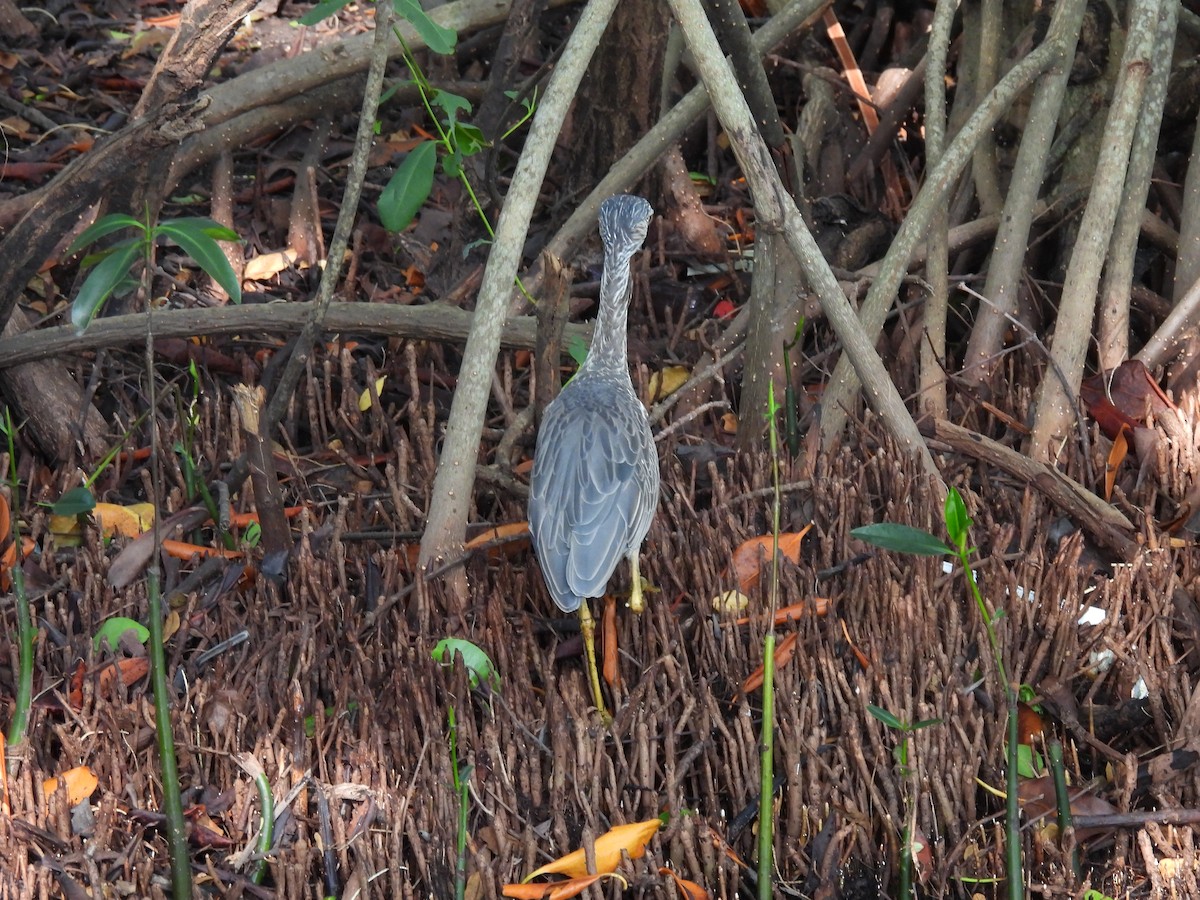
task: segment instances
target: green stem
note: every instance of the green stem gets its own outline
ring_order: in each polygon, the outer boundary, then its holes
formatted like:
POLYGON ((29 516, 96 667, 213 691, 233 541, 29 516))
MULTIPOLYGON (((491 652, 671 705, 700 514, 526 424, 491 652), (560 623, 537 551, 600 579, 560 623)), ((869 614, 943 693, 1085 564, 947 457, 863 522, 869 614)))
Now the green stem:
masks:
POLYGON ((166 820, 166 832, 170 854, 172 895, 175 900, 183 900, 192 896, 192 882, 189 853, 169 707, 169 699, 163 636, 163 621, 159 569, 156 561, 151 563, 147 575, 147 589, 149 600, 149 640, 150 672, 153 691, 156 732, 163 792, 163 810, 166 820))
POLYGON ((466 851, 469 803, 467 784, 460 770, 457 748, 457 728, 454 707, 448 706, 449 746, 454 788, 459 800, 456 840, 455 888, 455 900, 464 900, 466 884, 466 851))
POLYGON ((251 877, 253 882, 258 885, 262 885, 267 867, 267 857, 273 845, 273 828, 275 819, 273 794, 265 772, 260 771, 255 777, 255 782, 259 797, 261 809, 262 823, 257 844, 258 852, 261 856, 251 877))
MULTIPOLYGON (((31 707, 34 655, 34 644, 36 633, 23 577, 21 540, 19 526, 20 499, 15 450, 15 429, 10 410, 6 406, 4 420, 4 432, 7 439, 9 463, 9 476, 12 500, 10 512, 11 536, 15 550, 15 562, 11 571, 11 579, 16 602, 18 642, 18 667, 14 713, 7 736, 7 744, 11 746, 21 743, 27 731, 31 707)), ((5 787, 0 784, 0 793, 5 787)))
POLYGON ((13 518, 17 552, 17 560, 11 570, 11 576, 16 603, 19 660, 14 713, 7 736, 8 745, 13 746, 23 742, 28 726, 32 695, 35 629, 33 625, 31 610, 21 568, 19 535, 15 525, 16 517, 14 512, 13 518))
POLYGON ((772 563, 769 596, 768 624, 764 642, 764 660, 763 697, 760 763, 760 796, 758 846, 758 895, 761 900, 770 900, 773 896, 773 818, 774 774, 773 757, 774 735, 774 657, 776 642, 774 619, 778 603, 779 577, 779 540, 781 517, 781 499, 778 437, 776 423, 778 408, 774 397, 773 384, 768 384, 768 428, 772 465, 773 491, 772 516, 772 563))
MULTIPOLYGON (((1055 789, 1057 812, 1057 821, 1060 837, 1073 827, 1073 820, 1068 789, 1066 781, 1062 743, 1053 739, 1048 746, 1049 765, 1055 789)), ((1070 856, 1070 865, 1077 881, 1082 879, 1082 869, 1077 847, 1073 847, 1070 856)))
POLYGON ((993 619, 979 589, 970 564, 970 555, 965 534, 954 535, 957 548, 956 552, 964 568, 970 591, 981 616, 1004 692, 1007 712, 1006 783, 1006 820, 1005 825, 1006 843, 1005 852, 1009 900, 1025 900, 1020 826, 1020 813, 1018 791, 1018 695, 1007 674, 993 619))
MULTIPOLYGON (((166 668, 159 560, 162 544, 160 517, 156 515, 153 522, 154 550, 147 573, 148 616, 150 672, 163 798, 163 809, 170 860, 172 900, 190 900, 193 888, 189 850, 170 715, 170 698, 166 668)), ((150 278, 154 250, 150 214, 147 208, 145 255, 142 277, 143 291, 146 303, 146 331, 144 351, 149 412, 151 482, 154 501, 158 503, 163 499, 157 411, 157 395, 153 346, 153 305, 150 292, 150 278)))
POLYGON ((912 896, 911 878, 912 874, 912 864, 911 847, 912 833, 907 820, 902 829, 902 837, 903 845, 899 863, 899 900, 909 900, 912 896))

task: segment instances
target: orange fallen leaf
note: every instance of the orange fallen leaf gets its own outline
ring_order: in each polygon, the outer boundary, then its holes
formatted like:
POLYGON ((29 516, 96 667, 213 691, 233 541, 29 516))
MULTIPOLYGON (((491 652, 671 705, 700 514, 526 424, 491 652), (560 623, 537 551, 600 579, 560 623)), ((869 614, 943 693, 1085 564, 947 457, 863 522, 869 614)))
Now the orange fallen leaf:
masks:
POLYGON ((489 559, 496 560, 527 551, 529 544, 529 531, 527 522, 521 521, 500 525, 483 531, 465 543, 464 549, 470 552, 487 546, 489 559))
POLYGON ((61 779, 66 785, 69 806, 74 806, 86 799, 98 788, 98 778, 88 766, 79 766, 63 772, 56 776, 45 779, 43 783, 44 794, 48 799, 57 789, 61 779))
MULTIPOLYGON (((815 597, 808 601, 803 601, 783 607, 777 610, 774 617, 775 626, 781 626, 797 620, 807 613, 811 603, 813 613, 821 618, 828 613, 831 600, 825 597, 815 597)), ((739 625, 748 625, 755 617, 743 617, 730 624, 739 625)))
MULTIPOLYGON (((740 592, 748 593, 760 582, 762 565, 770 560, 773 543, 773 535, 763 535, 745 540, 734 552, 732 564, 740 592)), ((779 534, 779 550, 783 557, 794 563, 799 563, 800 544, 803 538, 812 527, 812 523, 808 523, 800 532, 779 534)))
POLYGON ((613 595, 606 595, 602 615, 603 657, 603 676, 607 684, 611 687, 615 687, 619 680, 619 673, 617 655, 616 600, 613 595))
POLYGON ((709 900, 709 894, 705 888, 693 882, 681 878, 671 869, 667 867, 661 867, 658 874, 669 875, 674 881, 677 889, 683 896, 687 900, 709 900))
MULTIPOLYGON (((236 513, 230 516, 230 527, 243 528, 255 523, 259 523, 260 518, 257 512, 236 513)), ((285 507, 284 512, 285 518, 294 518, 309 507, 302 505, 301 506, 285 507)))
MULTIPOLYGON (((662 819, 656 818, 641 822, 618 825, 595 840, 595 858, 597 872, 601 874, 613 872, 621 860, 623 850, 632 860, 644 856, 646 844, 662 825, 662 819)), ((536 877, 546 874, 562 874, 571 877, 588 876, 585 852, 582 847, 536 870, 525 878, 522 883, 526 884, 536 877)))
POLYGON ((1105 483, 1105 492, 1104 496, 1106 501, 1111 501, 1113 491, 1117 474, 1121 465, 1128 453, 1128 443, 1127 434, 1133 431, 1126 425, 1122 424, 1114 440, 1106 462, 1105 483))
MULTIPOLYGON (((794 656, 798 640, 798 633, 791 633, 777 645, 774 654, 774 663, 776 671, 787 664, 794 656)), ((760 665, 744 682, 740 691, 744 694, 748 694, 762 686, 765 675, 765 667, 760 665)))
POLYGON ((519 900, 567 900, 580 894, 589 886, 602 878, 612 877, 610 872, 580 877, 554 883, 530 884, 526 883, 505 885, 502 890, 502 896, 519 900))
POLYGON ((149 659, 145 657, 126 657, 115 661, 102 669, 97 677, 97 687, 102 694, 106 694, 117 682, 118 672, 122 684, 128 686, 146 675, 149 670, 149 659))
POLYGON ((164 552, 173 557, 184 560, 190 559, 194 556, 206 557, 217 556, 227 559, 241 559, 244 554, 240 551, 214 548, 176 540, 164 539, 162 545, 164 552))

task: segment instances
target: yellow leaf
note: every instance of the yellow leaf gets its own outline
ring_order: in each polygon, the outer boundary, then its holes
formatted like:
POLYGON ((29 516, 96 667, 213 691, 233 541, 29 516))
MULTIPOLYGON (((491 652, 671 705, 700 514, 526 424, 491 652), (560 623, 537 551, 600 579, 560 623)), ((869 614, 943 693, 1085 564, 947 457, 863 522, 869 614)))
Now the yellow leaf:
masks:
POLYGON ((739 613, 746 609, 750 602, 748 597, 739 591, 727 590, 712 598, 712 605, 715 612, 730 615, 739 613))
POLYGON ((168 641, 179 629, 181 623, 180 616, 177 610, 171 610, 164 620, 163 629, 163 642, 168 641))
MULTIPOLYGON (((371 389, 366 389, 361 394, 358 403, 359 412, 365 412, 370 409, 373 401, 373 395, 371 389)), ((384 385, 386 381, 386 376, 381 376, 376 379, 374 395, 377 396, 381 394, 384 385)))
POLYGON ((682 366, 669 366, 659 371, 652 373, 650 378, 648 390, 649 396, 649 402, 653 403, 661 400, 678 390, 687 382, 689 375, 689 370, 682 366))
POLYGON ((506 884, 502 890, 502 896, 516 900, 568 900, 579 895, 590 885, 605 877, 614 877, 622 882, 623 888, 628 886, 622 876, 611 874, 592 875, 551 883, 527 884, 506 884))
POLYGON ((262 254, 247 261, 243 271, 243 281, 259 281, 268 279, 286 269, 297 261, 299 254, 292 249, 262 254))
MULTIPOLYGON (((632 860, 644 856, 646 844, 662 825, 662 819, 654 819, 617 826, 595 840, 596 871, 600 874, 613 872, 621 860, 622 851, 626 851, 632 860)), ((536 870, 524 879, 524 884, 543 874, 562 874, 571 877, 588 876, 585 850, 578 849, 536 870)))
POLYGON ((66 783, 69 806, 74 806, 91 795, 98 786, 98 778, 88 766, 80 766, 61 773, 57 776, 45 779, 43 783, 43 790, 48 799, 56 790, 60 779, 66 783))
POLYGON ((102 533, 106 537, 118 536, 135 537, 145 532, 153 523, 155 511, 153 504, 147 503, 140 503, 123 506, 107 503, 97 503, 91 513, 102 533))
POLYGON ((721 419, 721 424, 723 432, 727 434, 736 434, 738 430, 739 422, 737 415, 731 412, 726 412, 721 419))

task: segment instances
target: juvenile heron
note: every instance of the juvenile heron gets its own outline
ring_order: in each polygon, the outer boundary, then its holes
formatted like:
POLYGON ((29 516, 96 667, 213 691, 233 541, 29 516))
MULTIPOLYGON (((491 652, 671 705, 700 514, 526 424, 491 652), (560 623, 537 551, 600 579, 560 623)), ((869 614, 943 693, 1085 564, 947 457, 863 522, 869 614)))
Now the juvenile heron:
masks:
POLYGON ((638 554, 653 517, 659 496, 658 459, 645 408, 633 389, 627 361, 627 314, 632 288, 629 262, 644 242, 653 209, 644 198, 622 195, 606 199, 599 209, 599 230, 604 246, 599 309, 587 358, 574 377, 547 408, 542 421, 532 470, 528 517, 536 554, 550 594, 561 611, 579 611, 592 692, 598 711, 607 719, 597 671, 594 644, 595 625, 587 599, 601 596, 622 557, 630 561, 632 577, 631 609, 639 613, 643 606, 638 554))

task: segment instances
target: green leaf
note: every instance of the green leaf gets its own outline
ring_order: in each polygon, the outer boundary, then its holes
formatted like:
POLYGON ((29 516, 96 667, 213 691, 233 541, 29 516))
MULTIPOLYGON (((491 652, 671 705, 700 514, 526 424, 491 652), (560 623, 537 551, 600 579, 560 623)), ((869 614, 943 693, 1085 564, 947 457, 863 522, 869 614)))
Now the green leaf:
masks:
POLYGON ((868 713, 881 722, 886 726, 903 732, 908 730, 904 723, 889 711, 874 705, 868 703, 867 708, 868 713))
POLYGON ((1038 778, 1045 770, 1045 765, 1042 757, 1028 744, 1019 744, 1017 748, 1017 769, 1019 777, 1028 778, 1038 778))
POLYGON ((468 157, 476 154, 489 145, 481 129, 471 123, 454 122, 449 133, 450 140, 453 147, 464 156, 468 157))
POLYGON ((569 354, 576 363, 581 366, 586 359, 588 352, 588 344, 582 337, 575 335, 568 340, 566 349, 569 354))
POLYGON ((161 233, 168 234, 178 230, 206 236, 216 241, 241 242, 241 237, 237 232, 208 217, 183 217, 164 221, 159 225, 157 230, 161 233))
POLYGON ((86 229, 74 240, 66 252, 66 256, 71 256, 100 239, 117 231, 127 228, 139 229, 144 235, 145 227, 142 222, 130 216, 122 214, 110 214, 101 218, 86 229))
POLYGON ((64 493, 60 498, 51 508, 52 512, 56 515, 69 516, 77 516, 89 512, 96 507, 96 498, 87 487, 80 486, 71 489, 64 493))
POLYGON ((140 249, 136 242, 119 246, 96 265, 85 280, 71 306, 71 320, 78 333, 82 333, 104 303, 126 276, 134 262, 140 256, 140 249))
POLYGON ((316 6, 298 20, 301 25, 310 26, 316 24, 322 20, 335 14, 349 4, 350 0, 322 0, 316 6))
POLYGON ((114 617, 105 621, 95 635, 93 641, 94 648, 97 652, 103 649, 105 642, 114 650, 118 647, 121 638, 125 633, 133 631, 139 643, 145 644, 149 637, 149 630, 140 623, 132 619, 124 617, 114 617))
POLYGON ((241 303, 241 290, 239 281, 229 261, 218 244, 217 240, 241 240, 237 234, 209 219, 197 218, 193 219, 181 219, 163 223, 157 229, 159 233, 169 238, 186 251, 207 274, 215 280, 235 303, 241 303))
POLYGON ((426 140, 415 147, 397 169, 380 196, 378 207, 381 221, 388 231, 399 232, 408 226, 428 197, 432 189, 434 171, 436 164, 436 144, 426 140))
POLYGON ((470 112, 472 108, 470 101, 463 97, 452 92, 444 90, 437 90, 430 99, 431 104, 440 108, 444 111, 448 122, 452 124, 457 124, 457 114, 462 111, 470 112))
POLYGON ((966 545, 968 531, 972 521, 967 512, 964 501, 956 488, 951 487, 946 498, 944 508, 944 514, 947 530, 953 542, 960 547, 966 545))
POLYGON ((851 536, 870 544, 892 551, 929 556, 953 555, 955 551, 937 538, 927 532, 909 526, 891 523, 876 523, 851 530, 851 536))
POLYGON ((486 682, 498 689, 500 685, 500 679, 488 654, 472 642, 462 639, 444 638, 436 645, 431 654, 434 660, 444 665, 453 665, 456 655, 460 655, 468 669, 468 675, 472 688, 477 687, 480 681, 486 682))
POLYGON ((457 33, 434 22, 416 0, 392 0, 396 13, 409 22, 420 36, 429 50, 440 55, 448 55, 453 51, 457 41, 457 33))
POLYGON ((942 724, 942 718, 933 718, 919 721, 912 725, 911 731, 914 731, 942 724))

